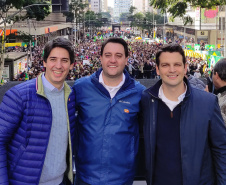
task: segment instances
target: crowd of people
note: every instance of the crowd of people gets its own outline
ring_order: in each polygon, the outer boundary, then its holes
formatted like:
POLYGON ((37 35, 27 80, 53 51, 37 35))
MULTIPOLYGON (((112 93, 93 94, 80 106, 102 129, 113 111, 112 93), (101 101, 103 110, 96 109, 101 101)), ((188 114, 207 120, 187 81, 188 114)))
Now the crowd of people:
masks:
MULTIPOLYGON (((141 41, 133 40, 127 40, 129 48, 128 65, 127 63, 126 68, 132 76, 136 79, 149 79, 160 78, 156 73, 156 69, 155 56, 158 49, 162 47, 162 43, 149 43, 141 41)), ((101 67, 100 54, 100 50, 103 40, 94 40, 90 39, 75 45, 74 46, 75 60, 73 69, 69 73, 66 80, 76 80, 82 77, 90 75, 96 71, 101 67)), ((28 66, 27 74, 29 79, 35 78, 46 69, 43 66, 43 51, 44 45, 40 45, 32 48, 32 57, 28 66)), ((211 76, 212 67, 208 69, 207 62, 200 58, 187 57, 188 67, 188 72, 197 78, 203 77, 207 77, 211 76)), ((25 75, 26 71, 20 71, 17 76, 14 80, 22 81, 25 80, 25 75)), ((11 51, 21 51, 25 48, 16 47, 18 48, 11 51)))

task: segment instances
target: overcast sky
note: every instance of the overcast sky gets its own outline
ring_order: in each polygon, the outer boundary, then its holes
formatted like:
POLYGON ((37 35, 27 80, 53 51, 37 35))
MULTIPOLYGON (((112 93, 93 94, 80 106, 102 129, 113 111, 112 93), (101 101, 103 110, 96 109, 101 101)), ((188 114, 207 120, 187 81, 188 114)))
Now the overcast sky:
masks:
POLYGON ((108 0, 108 6, 112 7, 113 9, 114 4, 114 0, 108 0))

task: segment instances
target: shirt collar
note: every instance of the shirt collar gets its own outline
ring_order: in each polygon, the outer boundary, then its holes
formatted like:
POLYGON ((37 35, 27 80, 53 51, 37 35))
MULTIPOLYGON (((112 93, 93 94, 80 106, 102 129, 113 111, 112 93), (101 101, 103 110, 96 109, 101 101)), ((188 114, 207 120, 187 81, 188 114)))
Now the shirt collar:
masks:
POLYGON ((42 78, 43 86, 49 89, 49 90, 53 92, 53 91, 58 92, 62 91, 64 88, 64 82, 63 85, 60 90, 59 90, 50 83, 45 77, 45 72, 42 76, 42 78))
MULTIPOLYGON (((159 89, 159 93, 158 96, 161 100, 162 99, 163 102, 170 101, 170 100, 166 98, 163 92, 162 84, 159 89)), ((182 93, 178 98, 178 102, 177 100, 178 104, 183 101, 183 100, 185 97, 187 91, 187 87, 186 83, 184 83, 185 87, 186 88, 184 93, 182 93)))
POLYGON ((226 91, 226 86, 224 86, 220 88, 216 91, 216 94, 222 93, 222 92, 226 91))
MULTIPOLYGON (((107 86, 104 82, 102 74, 103 74, 103 72, 102 70, 99 76, 99 83, 100 83, 105 86, 107 86)), ((115 87, 113 88, 118 88, 122 86, 123 85, 125 81, 125 76, 123 72, 123 78, 121 82, 115 87)))

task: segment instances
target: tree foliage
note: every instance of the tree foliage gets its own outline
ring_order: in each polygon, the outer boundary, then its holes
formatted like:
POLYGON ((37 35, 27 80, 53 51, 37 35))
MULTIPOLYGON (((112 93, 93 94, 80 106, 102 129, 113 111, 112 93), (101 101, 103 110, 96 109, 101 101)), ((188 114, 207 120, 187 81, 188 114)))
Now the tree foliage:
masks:
POLYGON ((75 20, 76 24, 79 22, 80 22, 84 20, 84 16, 85 10, 88 6, 88 4, 83 2, 83 0, 71 0, 71 3, 69 5, 69 11, 63 14, 67 16, 67 22, 74 22, 75 20))
POLYGON ((150 5, 157 9, 161 9, 162 14, 163 13, 167 12, 166 11, 170 13, 172 17, 172 20, 177 17, 183 18, 184 24, 190 23, 188 22, 192 23, 192 19, 190 16, 186 15, 186 9, 190 6, 195 8, 196 7, 205 8, 210 9, 217 6, 224 5, 226 4, 226 0, 150 0, 150 5))
POLYGON ((23 20, 27 18, 36 18, 37 21, 42 20, 50 13, 49 8, 49 6, 47 2, 42 2, 38 0, 5 0, 7 1, 1 0, 0 3, 0 19, 5 19, 9 10, 13 8, 20 9, 29 5, 36 4, 45 4, 47 5, 30 6, 30 7, 25 10, 27 10, 25 15, 21 16, 16 16, 7 21, 9 24, 11 21, 15 21, 14 22, 22 19, 23 20))
MULTIPOLYGON (((87 11, 85 14, 85 19, 86 27, 90 27, 89 26, 98 28, 102 26, 104 24, 103 20, 102 22, 103 17, 102 13, 96 13, 92 11, 87 11)), ((106 18, 105 16, 104 18, 106 18)))

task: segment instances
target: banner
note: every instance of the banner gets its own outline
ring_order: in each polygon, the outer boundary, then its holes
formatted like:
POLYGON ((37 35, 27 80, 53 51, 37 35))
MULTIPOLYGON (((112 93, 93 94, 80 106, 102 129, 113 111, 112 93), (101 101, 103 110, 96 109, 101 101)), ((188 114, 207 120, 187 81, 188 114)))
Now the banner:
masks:
POLYGON ((207 50, 211 50, 215 49, 215 45, 207 45, 206 43, 205 48, 207 50))
POLYGON ((195 51, 199 51, 200 49, 200 44, 195 44, 194 49, 195 51))
POLYGON ((191 45, 186 45, 187 50, 194 50, 194 47, 191 45))

